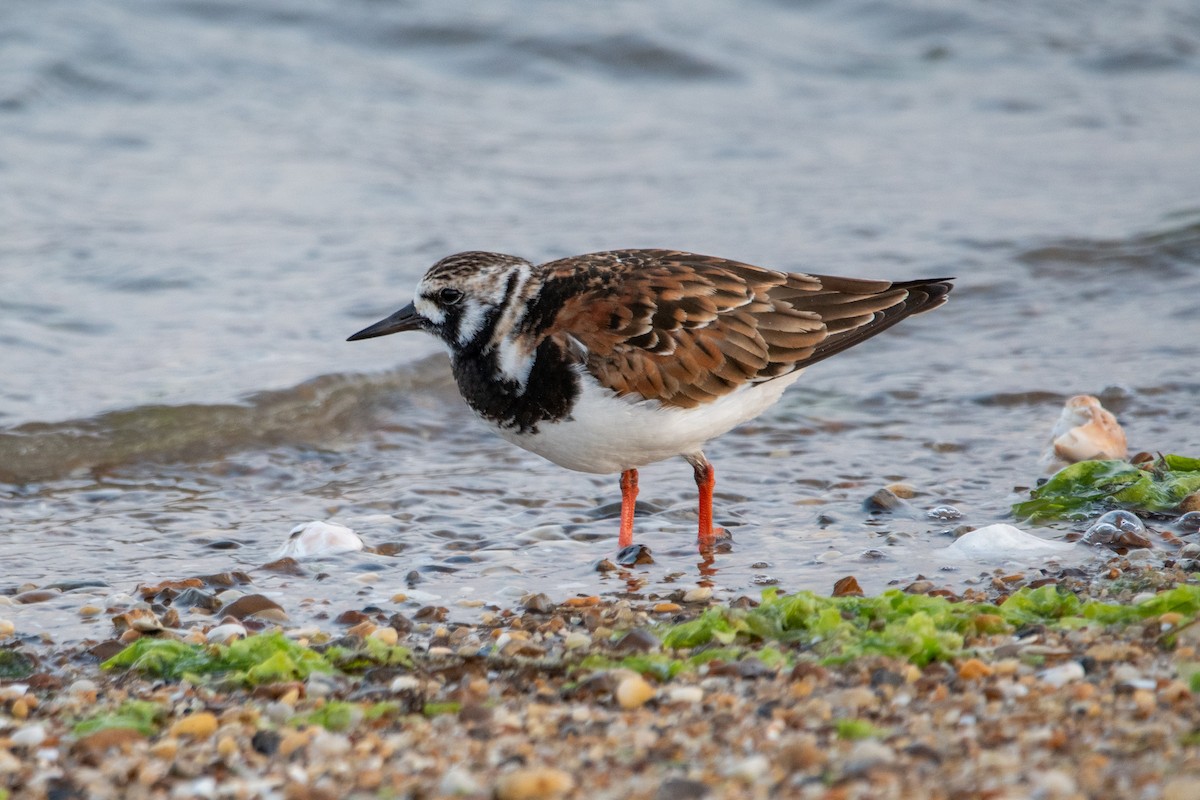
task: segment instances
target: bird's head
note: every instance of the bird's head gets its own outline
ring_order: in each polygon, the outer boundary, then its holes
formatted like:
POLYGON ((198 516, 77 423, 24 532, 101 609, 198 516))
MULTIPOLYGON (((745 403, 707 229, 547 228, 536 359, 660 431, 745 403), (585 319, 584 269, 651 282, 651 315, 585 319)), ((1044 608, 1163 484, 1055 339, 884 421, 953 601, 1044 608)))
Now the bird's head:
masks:
POLYGON ((492 333, 506 306, 520 286, 524 284, 532 269, 530 263, 517 257, 494 253, 471 251, 450 256, 441 260, 428 271, 418 284, 413 301, 388 317, 350 336, 348 341, 371 338, 409 330, 425 330, 443 339, 454 351, 466 347, 473 342, 490 340, 492 333), (488 338, 481 340, 481 333, 488 338))

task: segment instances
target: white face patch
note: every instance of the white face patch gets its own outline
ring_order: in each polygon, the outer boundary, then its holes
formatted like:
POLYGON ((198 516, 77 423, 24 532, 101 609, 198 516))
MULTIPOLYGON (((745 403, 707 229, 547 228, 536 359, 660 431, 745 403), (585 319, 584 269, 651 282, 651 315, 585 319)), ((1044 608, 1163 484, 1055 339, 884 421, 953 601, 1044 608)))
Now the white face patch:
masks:
POLYGON ((445 322, 445 313, 441 308, 418 293, 414 300, 414 308, 420 315, 435 325, 440 325, 445 322))
POLYGON ((485 308, 472 298, 468 298, 463 301, 464 306, 459 321, 457 336, 458 343, 464 346, 473 340, 482 328, 485 316, 485 308))

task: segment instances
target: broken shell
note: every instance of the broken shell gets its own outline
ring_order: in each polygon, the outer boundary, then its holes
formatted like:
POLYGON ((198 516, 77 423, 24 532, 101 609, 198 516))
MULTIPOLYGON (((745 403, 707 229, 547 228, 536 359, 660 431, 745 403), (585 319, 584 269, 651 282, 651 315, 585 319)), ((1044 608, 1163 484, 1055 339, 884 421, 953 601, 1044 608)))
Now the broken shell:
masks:
POLYGON ((1048 471, 1056 471, 1064 465, 1086 460, 1099 459, 1123 459, 1127 457, 1126 435, 1113 414, 1102 407, 1098 399, 1089 395, 1079 395, 1069 399, 1051 433, 1052 442, 1043 459, 1048 471))

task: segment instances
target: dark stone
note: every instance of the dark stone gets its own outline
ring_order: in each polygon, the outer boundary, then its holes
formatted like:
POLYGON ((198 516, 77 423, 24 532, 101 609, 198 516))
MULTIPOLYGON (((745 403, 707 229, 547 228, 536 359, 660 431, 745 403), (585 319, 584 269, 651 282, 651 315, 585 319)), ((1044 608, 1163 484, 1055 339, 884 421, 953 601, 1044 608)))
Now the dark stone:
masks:
POLYGON ((269 756, 274 755, 277 751, 282 738, 276 731, 263 729, 256 732, 251 739, 251 744, 254 750, 263 755, 269 756))
POLYGON ((417 611, 414 615, 414 619, 418 621, 431 622, 442 622, 446 620, 448 616, 448 609, 444 607, 430 606, 424 606, 417 611))
POLYGON ((281 574, 297 576, 303 576, 307 574, 296 558, 285 557, 267 563, 262 565, 261 569, 281 574))
POLYGON ((369 615, 357 610, 350 609, 343 612, 334 619, 335 624, 348 625, 356 625, 370 619, 369 615))
POLYGON ((646 546, 639 543, 635 543, 624 548, 619 551, 616 557, 616 562, 622 566, 631 566, 654 563, 650 549, 646 546))
POLYGON ((874 688, 882 686, 887 686, 898 687, 904 685, 905 681, 905 677, 899 673, 885 668, 878 668, 872 671, 870 678, 870 685, 874 688))
POLYGON ((232 616, 239 620, 244 620, 264 611, 273 610, 283 611, 282 607, 274 601, 261 594, 248 594, 233 601, 220 610, 219 615, 224 616, 232 616))
POLYGON ((239 549, 242 547, 242 543, 232 540, 219 540, 210 542, 205 545, 206 549, 219 550, 230 550, 239 549))
POLYGON ((172 601, 172 607, 185 609, 200 608, 214 612, 222 605, 214 594, 193 588, 188 588, 178 594, 172 601))
POLYGON ((617 653, 641 653, 657 649, 661 643, 657 637, 647 630, 638 628, 630 631, 613 645, 613 651, 617 653))
POLYGON ((889 512, 901 508, 905 505, 904 501, 888 489, 882 488, 874 493, 864 501, 863 506, 864 510, 871 512, 889 512))
POLYGON ((108 660, 124 649, 126 645, 118 640, 113 639, 101 642, 89 648, 86 652, 98 662, 103 662, 108 660))
POLYGON ((546 594, 542 593, 536 593, 522 598, 521 602, 522 608, 530 612, 542 614, 547 613, 553 610, 554 604, 546 594))
POLYGON ((702 800, 710 796, 711 792, 710 788, 702 782, 688 779, 672 778, 662 783, 654 796, 654 800, 702 800))
POLYGON ((228 587, 251 584, 253 581, 247 573, 240 571, 227 571, 225 572, 202 576, 197 576, 206 586, 228 587))

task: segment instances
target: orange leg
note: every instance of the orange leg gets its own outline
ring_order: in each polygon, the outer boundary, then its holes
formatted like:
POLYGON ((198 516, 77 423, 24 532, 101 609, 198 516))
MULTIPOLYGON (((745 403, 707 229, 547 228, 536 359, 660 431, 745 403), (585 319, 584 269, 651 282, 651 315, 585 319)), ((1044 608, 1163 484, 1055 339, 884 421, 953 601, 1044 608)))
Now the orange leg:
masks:
POLYGON ((699 518, 698 541, 702 549, 711 546, 719 529, 714 530, 713 526, 712 507, 713 492, 715 485, 715 468, 706 461, 693 462, 695 478, 699 494, 699 505, 698 514, 699 518))
POLYGON ((624 548, 633 544, 633 526, 636 500, 638 493, 638 474, 636 469, 629 469, 621 473, 620 484, 622 495, 622 505, 620 519, 619 548, 624 548))

